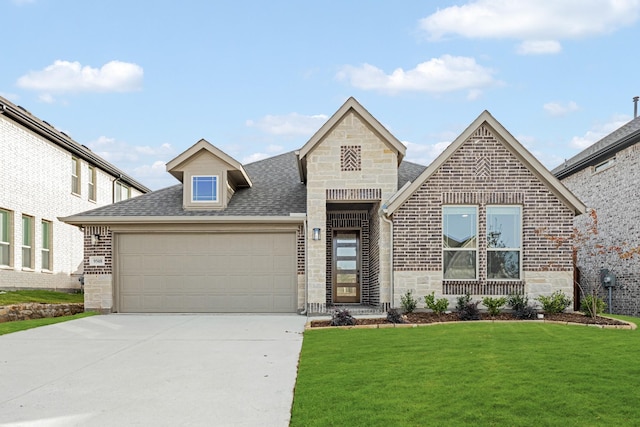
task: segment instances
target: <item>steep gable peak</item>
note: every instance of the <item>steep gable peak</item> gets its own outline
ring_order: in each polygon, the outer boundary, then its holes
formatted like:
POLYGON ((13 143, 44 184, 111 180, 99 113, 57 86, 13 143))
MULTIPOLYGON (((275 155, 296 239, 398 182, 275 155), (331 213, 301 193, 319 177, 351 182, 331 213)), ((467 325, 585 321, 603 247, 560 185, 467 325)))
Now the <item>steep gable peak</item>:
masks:
POLYGON ((577 215, 585 212, 587 207, 574 195, 514 137, 485 109, 413 182, 403 187, 389 202, 385 209, 386 215, 391 215, 403 204, 430 178, 472 137, 493 136, 545 185, 570 209, 577 215))
POLYGON ((377 134, 380 138, 389 148, 397 153, 398 165, 400 164, 406 153, 406 147, 374 117, 354 98, 350 97, 325 123, 308 141, 300 150, 296 152, 300 171, 300 177, 303 182, 306 182, 306 163, 307 155, 315 149, 332 131, 337 126, 351 113, 355 113, 371 130, 377 134))
POLYGON ((207 153, 215 158, 225 164, 227 171, 233 178, 237 186, 242 187, 251 187, 252 183, 242 164, 215 146, 204 139, 200 139, 199 141, 166 164, 166 170, 181 182, 183 182, 185 168, 188 167, 189 163, 204 153, 207 153))

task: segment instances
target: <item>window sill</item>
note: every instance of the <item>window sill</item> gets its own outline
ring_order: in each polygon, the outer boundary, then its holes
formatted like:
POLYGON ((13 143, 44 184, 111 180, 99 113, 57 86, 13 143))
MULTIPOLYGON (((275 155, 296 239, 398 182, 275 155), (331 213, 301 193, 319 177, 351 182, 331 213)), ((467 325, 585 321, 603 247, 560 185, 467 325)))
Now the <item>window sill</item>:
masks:
POLYGON ((51 270, 46 269, 42 269, 40 272, 44 274, 52 274, 55 273, 51 270))
POLYGON ((36 271, 32 268, 23 267, 21 270, 21 271, 28 272, 34 272, 36 271))
POLYGON ((14 270, 14 268, 12 266, 8 265, 0 265, 0 270, 14 270))
POLYGON ((77 193, 71 192, 71 195, 77 197, 81 197, 81 194, 77 193))

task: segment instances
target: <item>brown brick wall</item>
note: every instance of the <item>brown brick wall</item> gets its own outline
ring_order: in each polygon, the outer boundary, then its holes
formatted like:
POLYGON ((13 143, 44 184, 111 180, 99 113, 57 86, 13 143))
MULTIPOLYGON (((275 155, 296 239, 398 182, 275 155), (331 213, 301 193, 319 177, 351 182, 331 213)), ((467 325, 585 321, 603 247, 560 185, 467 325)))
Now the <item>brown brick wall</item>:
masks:
POLYGON ((109 227, 105 226, 86 226, 84 233, 84 274, 112 274, 113 266, 113 261, 112 256, 113 252, 112 247, 113 235, 109 227), (89 256, 104 256, 106 265, 98 267, 89 265, 89 256), (91 235, 99 235, 99 240, 96 244, 92 244, 91 235))
POLYGON ((442 205, 466 204, 479 206, 479 282, 486 282, 486 206, 493 204, 517 204, 523 206, 523 271, 570 271, 572 267, 571 247, 567 245, 557 248, 554 243, 535 231, 545 228, 546 232, 556 236, 568 238, 572 231, 573 213, 508 150, 492 133, 488 127, 482 125, 439 170, 394 213, 394 270, 399 271, 442 271, 442 205))

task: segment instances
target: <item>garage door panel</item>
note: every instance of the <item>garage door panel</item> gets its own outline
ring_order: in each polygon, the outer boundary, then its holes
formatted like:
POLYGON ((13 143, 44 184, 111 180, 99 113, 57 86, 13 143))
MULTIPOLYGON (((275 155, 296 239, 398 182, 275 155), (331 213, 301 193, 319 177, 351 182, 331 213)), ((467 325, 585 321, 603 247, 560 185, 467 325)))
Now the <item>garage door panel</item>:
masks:
POLYGON ((296 241, 294 233, 229 233, 185 234, 158 234, 118 235, 117 265, 119 294, 119 311, 124 312, 294 312, 296 308, 296 241))

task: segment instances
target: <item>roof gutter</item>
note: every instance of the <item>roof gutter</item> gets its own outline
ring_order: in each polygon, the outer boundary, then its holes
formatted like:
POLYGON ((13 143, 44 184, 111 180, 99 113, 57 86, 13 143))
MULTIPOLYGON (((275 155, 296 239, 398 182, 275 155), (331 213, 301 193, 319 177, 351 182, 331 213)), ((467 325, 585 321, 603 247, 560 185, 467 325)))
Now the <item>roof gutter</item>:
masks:
POLYGON ((640 140, 640 129, 623 138, 617 142, 606 147, 590 155, 576 163, 554 172, 554 174, 558 179, 562 179, 574 174, 587 167, 595 163, 597 163, 598 159, 610 156, 632 145, 640 140))
POLYGON ((307 215, 301 214, 292 214, 289 216, 85 216, 81 215, 64 217, 58 217, 59 221, 78 226, 85 225, 119 225, 130 224, 134 225, 149 224, 263 224, 267 223, 274 224, 304 224, 307 215))
POLYGON ((18 109, 0 99, 0 113, 19 123, 43 137, 64 148, 75 155, 91 162, 102 169, 116 176, 121 176, 128 184, 145 193, 151 192, 151 190, 123 172, 89 151, 82 148, 79 144, 67 137, 66 138, 59 133, 55 132, 51 128, 26 114, 18 109))

